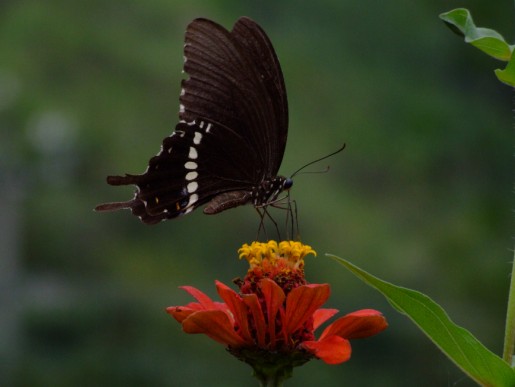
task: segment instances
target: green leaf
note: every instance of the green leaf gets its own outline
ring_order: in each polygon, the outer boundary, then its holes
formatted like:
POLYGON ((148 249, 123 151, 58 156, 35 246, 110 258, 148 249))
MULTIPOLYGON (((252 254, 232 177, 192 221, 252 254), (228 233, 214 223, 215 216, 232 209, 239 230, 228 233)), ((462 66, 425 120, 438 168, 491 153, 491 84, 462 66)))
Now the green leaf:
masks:
POLYGON ((444 310, 436 303, 427 296, 417 291, 397 286, 382 280, 368 273, 347 261, 333 255, 328 255, 341 264, 359 278, 382 293, 393 306, 412 320, 452 361, 475 381, 484 386, 507 387, 515 386, 515 371, 499 357, 489 350, 468 331, 452 322, 444 310))
POLYGON ((495 73, 498 79, 502 82, 513 87, 515 87, 515 55, 513 55, 507 66, 504 70, 498 69, 495 70, 495 73))
POLYGON ((470 14, 467 9, 460 8, 438 15, 455 33, 465 37, 465 42, 469 43, 491 56, 502 61, 509 61, 512 55, 513 46, 508 45, 502 35, 494 30, 486 28, 480 28, 476 27, 470 14))

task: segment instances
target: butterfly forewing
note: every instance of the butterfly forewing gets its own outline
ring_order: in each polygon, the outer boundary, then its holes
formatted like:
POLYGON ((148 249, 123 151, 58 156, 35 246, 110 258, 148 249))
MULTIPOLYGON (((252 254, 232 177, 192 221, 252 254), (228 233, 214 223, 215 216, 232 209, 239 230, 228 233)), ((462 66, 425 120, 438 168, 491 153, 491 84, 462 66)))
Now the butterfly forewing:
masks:
POLYGON ((181 85, 179 120, 174 133, 163 141, 161 152, 150 160, 147 170, 144 174, 108 177, 108 183, 114 185, 136 184, 137 190, 134 199, 126 202, 110 203, 98 206, 98 210, 129 208, 146 223, 154 223, 190 212, 199 206, 219 197, 205 212, 214 213, 247 202, 260 184, 275 177, 283 157, 286 142, 288 119, 286 93, 280 66, 272 46, 264 31, 254 22, 247 18, 240 18, 230 32, 208 19, 196 19, 188 25, 185 38, 184 54, 185 58, 184 69, 188 76, 181 85))
POLYGON ((259 25, 247 18, 241 18, 233 28, 233 34, 238 43, 245 47, 247 53, 258 74, 259 78, 264 89, 265 98, 259 99, 262 105, 260 109, 261 114, 265 113, 265 120, 269 123, 268 131, 263 128, 255 128, 255 132, 261 132, 266 142, 269 153, 269 162, 272 166, 270 169, 274 177, 277 174, 285 149, 287 137, 288 121, 288 108, 286 90, 280 65, 278 59, 271 43, 266 34, 259 25))

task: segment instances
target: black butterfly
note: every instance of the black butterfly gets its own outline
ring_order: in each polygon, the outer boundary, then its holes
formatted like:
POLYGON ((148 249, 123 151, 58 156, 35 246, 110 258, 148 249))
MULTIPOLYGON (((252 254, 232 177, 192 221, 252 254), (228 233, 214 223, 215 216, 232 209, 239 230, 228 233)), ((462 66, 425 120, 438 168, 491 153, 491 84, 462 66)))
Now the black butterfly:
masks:
POLYGON ((244 204, 251 203, 259 209, 275 202, 283 191, 289 189, 293 185, 292 179, 277 175, 285 150, 288 126, 288 111, 286 91, 280 65, 270 40, 260 26, 247 17, 241 17, 230 32, 215 22, 205 19, 196 19, 189 24, 186 30, 184 52, 184 70, 190 77, 182 81, 182 88, 180 96, 179 122, 171 136, 164 139, 161 151, 149 161, 147 171, 141 175, 109 176, 106 181, 111 185, 137 185, 137 190, 134 198, 128 201, 102 204, 96 207, 99 212, 128 208, 145 223, 152 224, 186 214, 207 203, 203 213, 214 214, 244 204))

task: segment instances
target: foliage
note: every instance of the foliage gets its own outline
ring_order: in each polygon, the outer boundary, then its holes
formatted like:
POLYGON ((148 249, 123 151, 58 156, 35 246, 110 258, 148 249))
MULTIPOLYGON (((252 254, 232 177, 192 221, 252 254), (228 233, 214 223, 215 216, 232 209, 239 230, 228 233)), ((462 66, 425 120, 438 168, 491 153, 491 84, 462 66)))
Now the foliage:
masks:
POLYGON ((419 292, 391 284, 372 275, 345 260, 334 256, 330 256, 366 283, 381 292, 397 310, 411 319, 417 326, 424 333, 459 367, 470 377, 479 384, 485 386, 507 387, 515 385, 515 371, 504 361, 489 350, 468 331, 452 322, 446 312, 436 303, 427 296, 419 292))
POLYGON ((475 26, 470 13, 467 9, 460 8, 441 14, 440 17, 455 33, 464 37, 465 41, 489 55, 499 60, 509 62, 504 70, 498 69, 494 71, 499 80, 511 86, 515 86, 515 56, 513 56, 513 52, 515 45, 509 45, 502 36, 497 31, 486 28, 479 28, 475 26))

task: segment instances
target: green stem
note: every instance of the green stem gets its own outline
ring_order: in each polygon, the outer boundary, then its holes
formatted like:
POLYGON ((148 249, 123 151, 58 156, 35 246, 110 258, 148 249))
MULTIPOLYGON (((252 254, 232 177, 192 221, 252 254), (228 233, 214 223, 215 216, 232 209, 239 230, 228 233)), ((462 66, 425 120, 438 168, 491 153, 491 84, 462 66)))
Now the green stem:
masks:
POLYGON ((283 386, 283 382, 285 378, 283 374, 267 374, 254 372, 254 376, 259 380, 260 386, 261 387, 281 387, 283 386))
POLYGON ((234 349, 229 347, 228 350, 230 353, 251 366, 253 370, 253 376, 258 379, 261 387, 283 387, 284 381, 292 377, 293 372, 293 368, 304 364, 314 357, 312 354, 302 350, 291 350, 288 352, 272 351, 259 348, 239 348, 234 349))
POLYGON ((511 366, 515 345, 515 256, 512 265, 512 269, 510 287, 508 300, 507 315, 506 320, 505 335, 503 355, 503 359, 511 366))
POLYGON ((266 364, 253 364, 253 375, 258 379, 260 383, 260 387, 282 387, 285 380, 291 377, 293 372, 293 366, 287 363, 283 364, 276 362, 279 364, 266 364))

